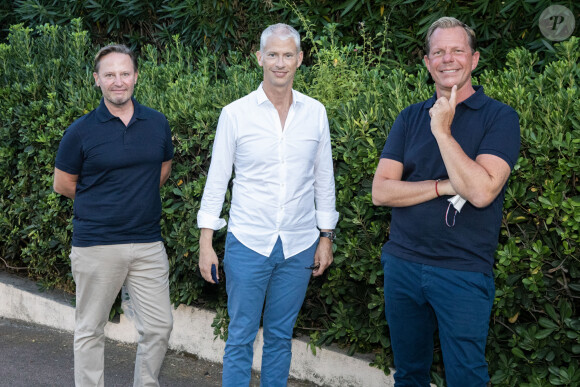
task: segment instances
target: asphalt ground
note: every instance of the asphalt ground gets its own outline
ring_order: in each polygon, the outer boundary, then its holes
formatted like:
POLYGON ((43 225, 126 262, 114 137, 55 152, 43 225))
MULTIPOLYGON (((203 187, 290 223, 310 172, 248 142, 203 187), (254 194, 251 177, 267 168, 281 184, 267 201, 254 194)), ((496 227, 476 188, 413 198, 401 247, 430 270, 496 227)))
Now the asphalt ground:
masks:
MULTIPOLYGON (((13 387, 61 387, 74 386, 73 355, 73 333, 11 319, 0 318, 0 386, 13 387)), ((159 379, 161 386, 174 387, 188 386, 205 387, 221 386, 222 365, 200 359, 195 356, 170 350, 166 355, 159 379)), ((136 344, 121 343, 107 339, 105 347, 105 386, 133 386, 133 373, 136 344)), ((317 386, 314 383, 290 379, 288 383, 288 387, 306 387, 317 386)), ((259 387, 259 373, 253 372, 250 387, 259 387)))

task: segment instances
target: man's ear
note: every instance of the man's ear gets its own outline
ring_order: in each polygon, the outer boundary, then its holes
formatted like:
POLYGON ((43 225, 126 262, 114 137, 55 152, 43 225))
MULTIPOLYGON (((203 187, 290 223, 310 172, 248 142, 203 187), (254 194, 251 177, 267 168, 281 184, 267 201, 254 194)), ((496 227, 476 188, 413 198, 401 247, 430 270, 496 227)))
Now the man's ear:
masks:
POLYGON ((263 67, 262 59, 262 55, 260 51, 258 51, 257 50, 256 55, 258 62, 259 66, 263 67))
POLYGON ((430 65, 429 60, 427 55, 424 55, 424 62, 426 67, 429 72, 430 72, 430 65))
POLYGON ((477 67, 480 56, 480 53, 477 51, 476 50, 473 54, 472 67, 472 71, 477 67))

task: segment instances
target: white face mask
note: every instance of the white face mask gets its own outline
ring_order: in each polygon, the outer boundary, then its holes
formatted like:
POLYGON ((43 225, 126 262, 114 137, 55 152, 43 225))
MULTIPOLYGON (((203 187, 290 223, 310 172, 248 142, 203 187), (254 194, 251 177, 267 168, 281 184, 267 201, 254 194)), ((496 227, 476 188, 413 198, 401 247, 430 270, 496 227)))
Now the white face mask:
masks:
POLYGON ((462 210, 461 209, 466 202, 465 198, 464 200, 460 195, 455 195, 455 196, 447 200, 453 205, 457 212, 459 212, 462 210))
POLYGON ((448 206, 445 216, 445 221, 447 226, 452 228, 455 224, 455 217, 457 213, 461 211, 461 209, 466 202, 466 200, 459 195, 455 195, 455 196, 447 200, 451 203, 448 206), (455 214, 454 212, 452 223, 450 224, 448 219, 449 211, 451 204, 455 209, 455 214))

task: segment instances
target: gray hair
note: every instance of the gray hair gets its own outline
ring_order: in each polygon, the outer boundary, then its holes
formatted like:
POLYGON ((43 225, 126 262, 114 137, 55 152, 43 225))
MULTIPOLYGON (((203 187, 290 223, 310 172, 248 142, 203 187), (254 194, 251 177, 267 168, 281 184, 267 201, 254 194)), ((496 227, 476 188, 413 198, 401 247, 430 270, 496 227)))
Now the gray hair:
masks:
POLYGON ((426 55, 429 55, 430 49, 430 40, 432 35, 437 28, 441 28, 444 29, 449 28, 460 27, 464 29, 467 35, 469 45, 473 54, 476 50, 476 36, 474 30, 468 26, 464 23, 453 17, 442 17, 432 23, 427 32, 425 40, 425 51, 426 55))
POLYGON ((135 73, 138 69, 137 59, 135 53, 131 49, 124 45, 118 44, 114 44, 110 45, 101 48, 98 52, 95 57, 94 64, 94 72, 98 73, 99 68, 101 59, 105 56, 111 53, 119 53, 129 55, 132 61, 135 73))
POLYGON ((278 23, 279 24, 270 25, 262 32, 260 40, 260 51, 263 52, 265 48, 267 41, 270 36, 275 35, 283 40, 287 38, 293 38, 297 48, 297 52, 301 52, 300 43, 300 36, 298 32, 292 27, 286 24, 278 23))

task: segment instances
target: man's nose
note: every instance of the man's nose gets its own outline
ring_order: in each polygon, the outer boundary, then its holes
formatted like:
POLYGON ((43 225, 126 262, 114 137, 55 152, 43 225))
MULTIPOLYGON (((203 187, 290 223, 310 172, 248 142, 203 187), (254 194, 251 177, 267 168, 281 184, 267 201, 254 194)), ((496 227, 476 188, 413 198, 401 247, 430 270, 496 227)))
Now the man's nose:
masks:
POLYGON ((276 57, 276 61, 275 63, 277 67, 284 67, 284 60, 283 55, 282 57, 281 55, 276 57))
POLYGON ((450 51, 446 51, 444 54, 443 59, 444 62, 448 62, 453 61, 454 58, 451 52, 450 51))

